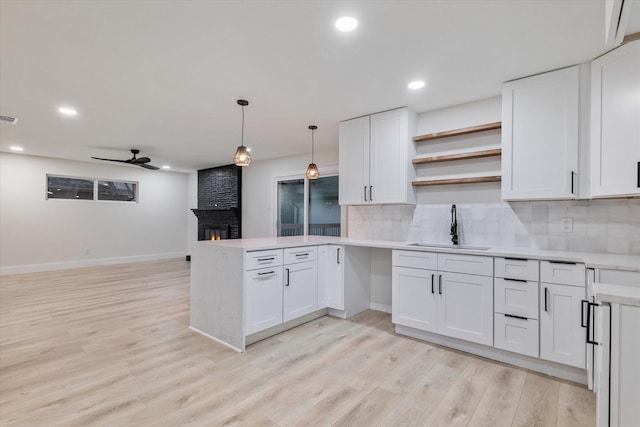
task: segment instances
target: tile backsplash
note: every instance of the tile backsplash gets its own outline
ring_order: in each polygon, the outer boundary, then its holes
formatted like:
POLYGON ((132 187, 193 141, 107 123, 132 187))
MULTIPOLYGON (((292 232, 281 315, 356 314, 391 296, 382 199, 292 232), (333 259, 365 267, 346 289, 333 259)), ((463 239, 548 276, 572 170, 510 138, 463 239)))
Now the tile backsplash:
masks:
MULTIPOLYGON (((640 255, 640 199, 617 199, 609 200, 470 203, 457 204, 460 244, 471 245, 534 248, 545 250, 555 250, 640 255), (572 232, 563 232, 561 228, 562 218, 569 218, 572 223, 572 232)), ((450 243, 451 204, 446 204, 408 206, 350 206, 348 212, 348 237, 411 242, 450 243)))

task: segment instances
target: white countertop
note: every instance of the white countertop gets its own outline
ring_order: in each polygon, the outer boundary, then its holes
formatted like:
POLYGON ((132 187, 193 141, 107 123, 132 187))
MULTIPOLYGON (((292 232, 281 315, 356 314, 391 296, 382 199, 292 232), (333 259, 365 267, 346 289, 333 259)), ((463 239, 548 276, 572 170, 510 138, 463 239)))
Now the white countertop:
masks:
POLYGON ((636 286, 616 285, 615 284, 597 283, 593 283, 593 288, 595 292, 596 299, 601 302, 622 304, 623 305, 631 305, 640 307, 640 283, 636 286))
POLYGON ((486 250, 462 249, 439 247, 412 246, 407 242, 402 242, 378 240, 369 240, 339 237, 317 236, 293 236, 291 237, 275 237, 244 239, 234 239, 215 241, 198 241, 197 244, 210 245, 217 245, 250 251, 324 244, 336 244, 379 248, 466 254, 505 257, 522 257, 522 258, 583 263, 589 268, 598 268, 614 270, 636 271, 640 273, 640 256, 560 251, 541 250, 532 248, 515 248, 491 247, 486 250))

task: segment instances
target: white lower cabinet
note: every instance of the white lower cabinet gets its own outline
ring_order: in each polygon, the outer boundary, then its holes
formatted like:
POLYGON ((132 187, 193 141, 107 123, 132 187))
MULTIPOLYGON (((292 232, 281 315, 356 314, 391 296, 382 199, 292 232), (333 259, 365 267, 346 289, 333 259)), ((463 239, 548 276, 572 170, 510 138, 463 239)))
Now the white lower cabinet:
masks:
POLYGON ((491 346, 493 341, 493 258, 487 257, 438 253, 438 254, 404 251, 394 251, 392 273, 392 320, 394 324, 418 329, 491 346), (432 268, 436 266, 445 268, 454 264, 460 272, 443 271, 432 268), (464 270, 483 274, 464 274, 464 270), (415 268, 421 265, 426 268, 415 268))
POLYGON ((586 365, 586 330, 582 325, 582 302, 585 298, 585 287, 544 283, 540 283, 540 299, 541 303, 540 316, 540 358, 585 369, 586 365))
POLYGON ((283 305, 283 323, 313 312, 317 310, 317 281, 318 277, 317 266, 317 260, 285 265, 284 270, 283 305))
POLYGON ((505 314, 496 312, 494 320, 494 346, 501 349, 534 357, 538 357, 539 349, 538 343, 539 341, 539 322, 536 320, 520 316, 505 314))
POLYGON ((343 311, 345 307, 344 300, 344 247, 340 245, 323 245, 318 247, 318 308, 329 308, 343 311))
POLYGON ((282 271, 282 266, 276 266, 246 272, 246 327, 245 334, 249 335, 280 324, 283 322, 283 312, 282 308, 283 302, 282 296, 283 292, 282 271))

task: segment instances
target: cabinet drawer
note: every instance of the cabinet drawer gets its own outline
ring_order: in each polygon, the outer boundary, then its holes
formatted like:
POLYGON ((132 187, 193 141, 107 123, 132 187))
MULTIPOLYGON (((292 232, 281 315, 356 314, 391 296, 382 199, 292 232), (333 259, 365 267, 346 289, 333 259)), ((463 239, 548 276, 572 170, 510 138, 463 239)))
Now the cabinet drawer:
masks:
POLYGON ((288 248, 284 249, 284 264, 288 264, 308 261, 312 261, 317 259, 317 246, 307 246, 305 247, 288 248))
POLYGON ((542 261, 541 264, 540 277, 540 281, 547 283, 560 284, 585 287, 586 279, 586 272, 584 264, 579 264, 548 261, 542 261))
POLYGON ((530 281, 510 280, 502 278, 495 278, 494 287, 494 308, 496 313, 516 315, 532 319, 538 319, 538 282, 530 281))
POLYGON ((489 276, 493 276, 493 258, 491 257, 468 255, 449 254, 445 253, 439 253, 437 258, 438 260, 438 270, 459 273, 480 275, 489 276))
POLYGON ((515 318, 496 313, 494 319, 494 346, 497 348, 534 357, 539 357, 539 327, 538 320, 515 318))
POLYGON ((271 250, 248 252, 245 255, 245 270, 251 270, 259 268, 282 265, 282 249, 276 250, 271 250))
POLYGON ((437 268, 437 253, 414 251, 393 250, 392 255, 392 266, 436 270, 437 268))
POLYGON ((516 258, 505 257, 503 258, 495 258, 495 277, 518 279, 522 279, 532 281, 538 281, 539 275, 539 262, 540 261, 516 258))

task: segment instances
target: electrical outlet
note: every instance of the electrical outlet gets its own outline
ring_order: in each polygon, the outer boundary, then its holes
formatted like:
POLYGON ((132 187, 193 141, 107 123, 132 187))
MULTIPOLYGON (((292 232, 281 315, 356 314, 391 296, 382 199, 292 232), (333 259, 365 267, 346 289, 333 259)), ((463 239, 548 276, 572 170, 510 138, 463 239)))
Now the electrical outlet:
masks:
POLYGON ((91 251, 89 248, 85 248, 84 250, 84 254, 86 255, 90 255, 91 251))
POLYGON ((561 227, 561 232, 566 233, 571 233, 573 230, 573 222, 572 218, 570 218, 564 217, 566 218, 561 218, 561 223, 560 221, 561 227))

